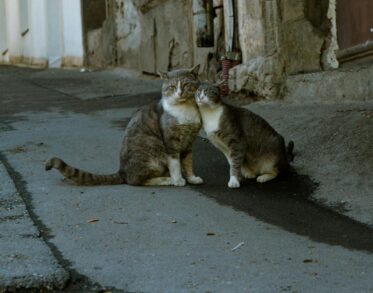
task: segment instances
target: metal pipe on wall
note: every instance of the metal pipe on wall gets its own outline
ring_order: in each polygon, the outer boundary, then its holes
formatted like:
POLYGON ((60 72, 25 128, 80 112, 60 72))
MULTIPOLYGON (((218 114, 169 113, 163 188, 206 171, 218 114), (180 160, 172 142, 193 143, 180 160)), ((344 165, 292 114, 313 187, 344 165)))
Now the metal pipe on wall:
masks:
POLYGON ((234 20, 235 16, 233 2, 235 0, 227 0, 227 14, 226 31, 227 29, 226 37, 227 35, 226 44, 226 52, 230 52, 233 50, 234 30, 234 20))

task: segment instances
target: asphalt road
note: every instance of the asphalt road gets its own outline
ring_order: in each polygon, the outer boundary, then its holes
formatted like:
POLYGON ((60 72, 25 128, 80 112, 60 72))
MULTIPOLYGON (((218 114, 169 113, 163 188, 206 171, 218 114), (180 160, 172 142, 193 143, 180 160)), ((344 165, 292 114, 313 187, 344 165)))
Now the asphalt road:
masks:
MULTIPOLYGON (((206 180, 203 186, 149 188, 124 185, 116 186, 81 187, 62 180, 58 172, 44 172, 43 164, 49 157, 58 155, 68 162, 88 170, 107 174, 118 168, 118 155, 124 127, 132 113, 142 104, 157 98, 157 94, 133 94, 84 100, 38 84, 19 69, 2 69, 1 97, 0 120, 0 158, 14 182, 42 239, 55 259, 71 275, 64 291, 97 292, 105 287, 114 292, 373 292, 373 231, 366 226, 319 205, 309 199, 319 186, 305 174, 297 174, 297 170, 292 170, 288 175, 263 185, 249 180, 238 190, 227 189, 228 169, 223 156, 201 136, 195 144, 195 172, 206 180)), ((7 268, 0 267, 0 276, 7 268)), ((24 255, 33 254, 25 249, 24 255)))

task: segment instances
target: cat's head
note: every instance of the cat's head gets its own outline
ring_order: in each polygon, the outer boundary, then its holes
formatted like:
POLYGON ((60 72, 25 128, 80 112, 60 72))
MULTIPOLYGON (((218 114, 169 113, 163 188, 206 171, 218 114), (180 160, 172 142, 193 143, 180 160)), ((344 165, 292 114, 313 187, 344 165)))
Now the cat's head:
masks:
POLYGON ((222 103, 220 92, 221 83, 215 84, 205 83, 201 83, 198 89, 195 94, 195 98, 196 102, 199 107, 208 107, 212 108, 218 106, 222 103))
POLYGON ((166 100, 169 104, 175 104, 194 103, 194 96, 197 89, 200 83, 198 79, 198 73, 200 66, 200 64, 190 69, 179 69, 175 70, 165 73, 159 73, 163 80, 162 89, 162 99, 166 100))

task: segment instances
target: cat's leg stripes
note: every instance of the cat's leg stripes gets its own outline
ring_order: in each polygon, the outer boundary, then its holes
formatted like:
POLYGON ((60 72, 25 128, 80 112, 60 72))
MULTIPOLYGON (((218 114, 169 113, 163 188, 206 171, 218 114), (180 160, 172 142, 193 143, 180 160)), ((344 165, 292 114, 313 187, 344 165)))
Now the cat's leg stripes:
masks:
POLYGON ((168 186, 173 185, 171 178, 172 177, 157 177, 149 179, 142 185, 147 186, 168 186))

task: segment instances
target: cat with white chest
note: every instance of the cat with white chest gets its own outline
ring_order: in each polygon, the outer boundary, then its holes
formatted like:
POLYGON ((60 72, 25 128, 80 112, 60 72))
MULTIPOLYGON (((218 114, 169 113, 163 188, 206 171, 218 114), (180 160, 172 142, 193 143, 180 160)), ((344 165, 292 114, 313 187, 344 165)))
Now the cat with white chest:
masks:
POLYGON ((191 184, 202 184, 204 180, 194 174, 193 167, 192 145, 201 127, 201 120, 199 111, 194 99, 194 95, 199 85, 198 75, 199 65, 192 68, 177 69, 166 73, 160 73, 163 80, 161 100, 152 103, 143 107, 132 116, 130 121, 126 127, 120 153, 120 167, 116 173, 105 175, 88 172, 69 165, 59 158, 54 157, 47 161, 45 166, 46 170, 57 169, 66 178, 80 185, 98 185, 121 184, 156 186, 163 185, 184 186, 187 182, 191 184))
POLYGON ((203 126, 208 138, 212 144, 225 154, 230 166, 230 178, 228 184, 230 188, 239 188, 241 177, 248 178, 256 178, 257 182, 264 183, 277 177, 279 173, 286 171, 293 156, 292 152, 294 144, 291 140, 286 148, 284 138, 273 129, 264 119, 248 110, 230 105, 223 102, 220 96, 219 86, 205 83, 201 84, 196 93, 195 98, 201 114, 203 126))

